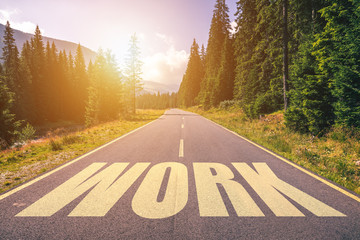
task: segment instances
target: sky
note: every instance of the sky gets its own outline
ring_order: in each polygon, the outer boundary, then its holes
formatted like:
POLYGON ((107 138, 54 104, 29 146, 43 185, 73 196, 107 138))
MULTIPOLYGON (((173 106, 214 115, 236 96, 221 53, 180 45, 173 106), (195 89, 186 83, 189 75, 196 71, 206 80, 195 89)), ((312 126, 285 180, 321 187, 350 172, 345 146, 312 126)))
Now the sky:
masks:
MULTIPOLYGON (((199 45, 204 44, 206 47, 215 0, 62 0, 58 1, 52 0, 0 0, 0 23, 5 24, 8 19, 12 28, 34 34, 35 26, 39 25, 41 32, 45 36, 78 43, 95 51, 99 49, 110 50, 115 56, 121 69, 126 58, 129 45, 130 36, 137 33, 143 66, 143 80, 172 84, 180 84, 187 65, 191 45, 195 37, 199 45)), ((235 19, 234 14, 236 10, 236 0, 227 0, 226 2, 229 7, 230 22, 235 19)))

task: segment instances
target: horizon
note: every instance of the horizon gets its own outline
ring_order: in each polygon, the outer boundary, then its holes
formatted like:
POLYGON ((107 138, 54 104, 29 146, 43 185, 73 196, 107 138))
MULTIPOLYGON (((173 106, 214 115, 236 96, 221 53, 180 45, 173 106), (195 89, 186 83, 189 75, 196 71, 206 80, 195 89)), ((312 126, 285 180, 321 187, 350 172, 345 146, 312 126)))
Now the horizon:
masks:
MULTIPOLYGON (((190 48, 194 37, 200 46, 207 43, 211 19, 216 0, 210 1, 202 0, 195 3, 189 0, 183 1, 171 1, 159 0, 149 3, 144 0, 140 0, 133 4, 123 1, 106 0, 101 6, 93 1, 88 2, 79 1, 75 2, 65 1, 59 3, 37 0, 30 3, 23 1, 13 1, 5 0, 0 9, 0 23, 5 25, 8 20, 12 28, 26 33, 34 34, 36 25, 38 25, 44 37, 75 43, 96 52, 100 49, 109 50, 114 54, 120 70, 124 70, 124 64, 128 49, 130 36, 136 32, 139 40, 143 64, 143 80, 166 84, 175 84, 179 85, 185 72, 190 52, 190 48), (38 6, 42 9, 41 14, 37 14, 39 11, 38 6), (64 19, 63 15, 65 10, 67 14, 64 19), (95 13, 99 16, 93 17, 95 13)), ((236 1, 227 1, 230 19, 233 23, 236 8, 236 1)))

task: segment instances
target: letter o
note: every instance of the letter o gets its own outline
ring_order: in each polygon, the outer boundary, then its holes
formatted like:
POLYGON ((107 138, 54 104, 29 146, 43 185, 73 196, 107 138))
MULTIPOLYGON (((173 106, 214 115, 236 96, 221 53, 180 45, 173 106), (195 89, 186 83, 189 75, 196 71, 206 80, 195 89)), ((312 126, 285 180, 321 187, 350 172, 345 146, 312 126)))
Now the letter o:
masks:
POLYGON ((138 215, 145 218, 154 219, 166 218, 176 214, 184 208, 188 200, 188 173, 185 165, 177 162, 164 162, 156 165, 151 168, 135 194, 132 201, 132 210, 138 215), (170 173, 167 186, 166 187, 165 195, 162 201, 158 203, 157 199, 167 168, 170 168, 170 173))

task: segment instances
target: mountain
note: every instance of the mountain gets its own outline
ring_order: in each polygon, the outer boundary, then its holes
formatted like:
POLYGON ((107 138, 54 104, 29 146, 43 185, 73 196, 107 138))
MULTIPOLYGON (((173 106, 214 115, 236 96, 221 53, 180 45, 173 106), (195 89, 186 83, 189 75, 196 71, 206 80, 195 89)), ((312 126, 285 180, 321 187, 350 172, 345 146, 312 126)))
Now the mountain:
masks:
MULTIPOLYGON (((179 84, 165 84, 156 82, 148 81, 143 81, 143 90, 139 93, 139 95, 147 93, 156 94, 159 92, 162 93, 168 93, 177 92, 179 88, 179 84)), ((43 36, 44 47, 46 46, 46 42, 49 41, 51 45, 53 41, 56 46, 58 51, 65 50, 68 54, 71 50, 72 55, 75 55, 78 44, 71 42, 52 38, 43 36)), ((14 37, 18 48, 20 53, 24 43, 28 40, 29 41, 34 35, 27 33, 14 29, 14 37)), ((94 61, 97 53, 88 48, 82 46, 82 49, 86 64, 88 64, 90 60, 94 61)), ((4 35, 5 25, 0 24, 0 56, 2 56, 2 49, 4 45, 2 40, 4 35)))
POLYGON ((137 95, 141 95, 146 93, 157 94, 158 92, 163 93, 168 93, 177 92, 179 88, 179 85, 177 84, 165 84, 156 82, 148 81, 143 81, 143 90, 137 95))
MULTIPOLYGON (((76 53, 77 46, 78 44, 71 42, 52 38, 43 36, 44 47, 46 47, 46 44, 48 40, 51 45, 53 41, 54 42, 56 46, 58 51, 63 50, 65 50, 67 54, 71 51, 73 57, 76 53)), ((20 53, 22 48, 22 47, 26 40, 30 41, 31 37, 33 37, 33 34, 26 33, 15 29, 13 29, 14 31, 14 37, 20 53)), ((83 46, 82 47, 84 58, 87 65, 91 59, 93 62, 95 59, 96 53, 90 49, 83 46)), ((3 41, 2 41, 4 33, 5 27, 5 25, 1 24, 0 25, 0 57, 2 54, 2 49, 4 45, 3 41)))

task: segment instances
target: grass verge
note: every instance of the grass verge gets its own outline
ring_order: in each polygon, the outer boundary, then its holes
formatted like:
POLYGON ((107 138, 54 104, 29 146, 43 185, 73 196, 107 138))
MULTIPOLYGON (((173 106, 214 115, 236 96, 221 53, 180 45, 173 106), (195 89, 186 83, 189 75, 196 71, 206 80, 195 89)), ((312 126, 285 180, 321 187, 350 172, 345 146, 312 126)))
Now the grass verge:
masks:
POLYGON ((284 122, 283 113, 279 112, 264 116, 260 119, 252 120, 248 119, 240 109, 232 108, 228 110, 218 109, 212 109, 208 111, 204 111, 197 107, 186 109, 201 115, 241 135, 306 168, 343 186, 359 194, 360 194, 360 167, 356 163, 360 161, 360 133, 348 130, 340 127, 332 129, 326 136, 319 138, 314 136, 293 132, 286 128, 284 122))
POLYGON ((34 141, 20 148, 15 148, 0 152, 0 193, 10 189, 21 183, 26 181, 63 163, 75 158, 120 136, 146 124, 160 117, 164 112, 164 110, 137 110, 137 114, 125 120, 121 120, 105 123, 83 130, 66 134, 62 131, 53 131, 62 133, 58 135, 52 133, 49 137, 34 141))

